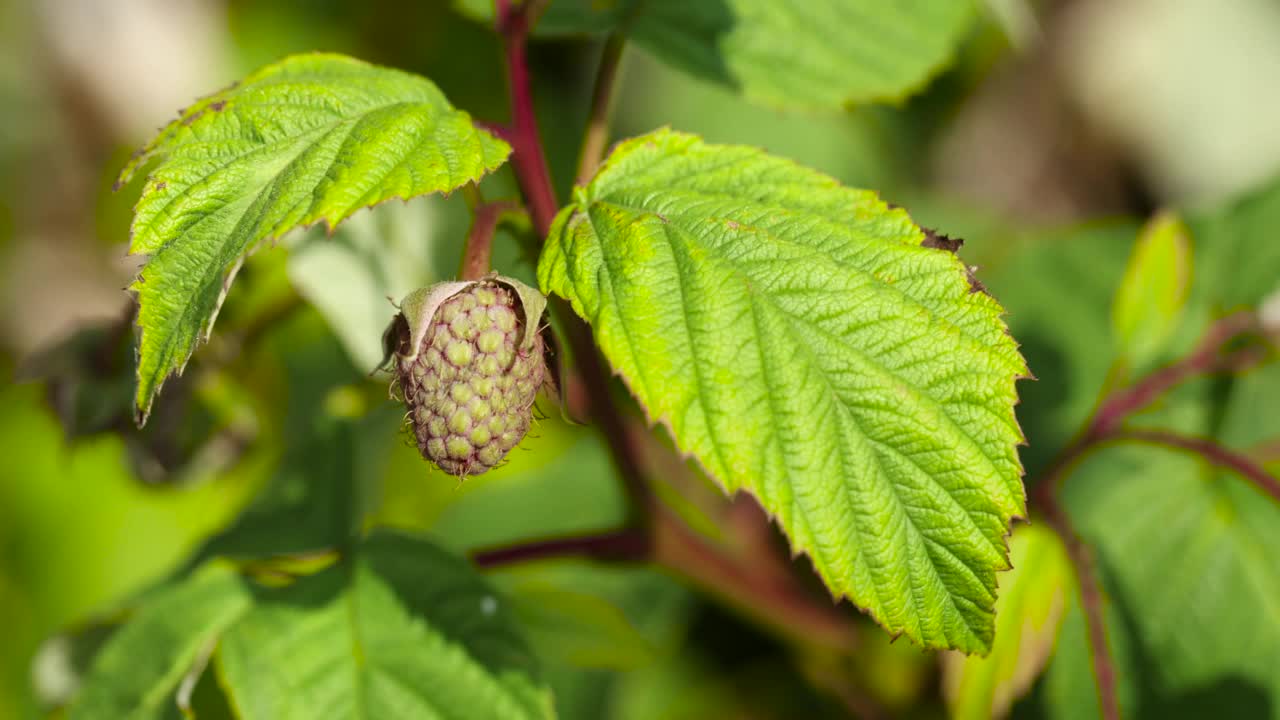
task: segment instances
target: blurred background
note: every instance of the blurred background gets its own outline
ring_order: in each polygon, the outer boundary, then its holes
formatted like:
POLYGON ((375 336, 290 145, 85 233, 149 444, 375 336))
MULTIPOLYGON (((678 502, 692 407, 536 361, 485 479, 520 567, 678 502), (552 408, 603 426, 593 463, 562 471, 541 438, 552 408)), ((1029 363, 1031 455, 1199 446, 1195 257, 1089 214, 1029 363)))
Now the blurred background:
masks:
MULTIPOLYGON (((38 717, 74 688, 76 645, 58 633, 107 616, 178 564, 265 487, 287 495, 343 484, 374 522, 422 528, 458 550, 548 531, 608 527, 623 516, 607 457, 592 433, 548 419, 511 466, 463 485, 429 470, 396 432, 399 414, 367 372, 376 364, 392 297, 455 273, 468 214, 461 198, 424 198, 360 213, 331 240, 299 232, 251 258, 214 331, 181 379, 169 383, 145 432, 131 426, 132 362, 129 283, 139 263, 125 255, 137 185, 112 193, 115 175, 130 155, 184 105, 285 54, 321 48, 425 74, 459 107, 484 120, 508 117, 500 49, 493 33, 443 0, 0 0, 0 719, 38 717), (329 442, 318 426, 342 428, 344 443, 329 442)), ((880 193, 925 224, 966 240, 964 255, 1003 303, 1037 377, 1018 412, 1031 442, 1024 454, 1030 478, 1084 417, 1107 373, 1109 298, 1140 222, 1159 207, 1204 214, 1267 186, 1280 168, 1280 5, 1271 0, 987 0, 954 65, 901 107, 864 107, 839 115, 786 114, 762 108, 667 68, 635 48, 626 53, 613 120, 616 138, 667 125, 717 141, 754 144, 880 193)), ((656 571, 565 566, 503 573, 498 581, 595 619, 591 633, 576 632, 572 617, 530 617, 534 645, 549 659, 563 717, 841 717, 850 712, 924 718, 946 714, 938 659, 865 624, 856 658, 837 660, 788 646, 656 571)), ((597 40, 568 38, 533 45, 539 118, 562 198, 570 184, 599 48, 597 40)), ((695 474, 677 466, 669 473, 670 491, 695 527, 712 535, 736 509, 695 474)), ((1068 717, 1091 697, 1068 670, 1052 671, 1017 712, 1068 717)), ((1126 704, 1156 714, 1178 682, 1139 668, 1163 662, 1159 644, 1129 665, 1126 704)), ((1279 712, 1256 663, 1230 676, 1240 711, 1279 712)), ((1272 382, 1249 392, 1260 405, 1231 417, 1253 441, 1264 441, 1272 382)), ((509 237, 498 245, 497 263, 527 277, 529 264, 509 237)), ((506 169, 484 185, 491 198, 514 193, 506 169)), ((1256 248, 1280 240, 1261 220, 1247 227, 1256 248)), ((1258 593, 1278 588, 1275 567, 1253 576, 1258 593)), ((1274 594, 1256 622, 1278 625, 1274 594)), ((1065 632, 1080 633, 1078 612, 1066 611, 1065 632)))

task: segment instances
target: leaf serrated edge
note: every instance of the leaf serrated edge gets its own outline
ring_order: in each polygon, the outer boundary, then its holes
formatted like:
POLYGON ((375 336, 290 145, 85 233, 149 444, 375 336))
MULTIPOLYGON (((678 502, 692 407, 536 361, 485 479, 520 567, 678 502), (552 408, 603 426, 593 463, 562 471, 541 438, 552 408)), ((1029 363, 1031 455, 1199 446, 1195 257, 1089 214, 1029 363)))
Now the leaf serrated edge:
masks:
MULTIPOLYGON (((907 633, 906 627, 892 631, 873 610, 857 603, 848 592, 835 590, 825 581, 811 552, 797 545, 779 519, 779 514, 766 507, 749 487, 729 489, 721 478, 711 472, 697 455, 683 446, 673 429, 670 418, 653 415, 645 404, 639 400, 633 379, 609 363, 611 374, 622 382, 639 407, 649 428, 662 427, 670 438, 678 457, 684 461, 691 461, 731 499, 744 492, 753 497, 771 522, 779 528, 787 541, 791 559, 805 556, 834 603, 845 601, 889 632, 893 641, 907 633)), ((1020 380, 1035 379, 1004 319, 1008 312, 993 297, 984 292, 968 292, 959 302, 979 302, 985 306, 1010 342, 1019 360, 1020 371, 1009 378, 1013 402, 1008 412, 1018 436, 1013 447, 1027 446, 1028 442, 1014 409, 1021 401, 1015 385, 1020 380)), ((666 124, 652 132, 617 143, 596 173, 597 178, 622 159, 632 146, 644 144, 657 147, 657 139, 669 136, 691 143, 706 142, 698 135, 675 131, 666 124)), ((998 550, 1003 561, 1002 566, 995 569, 996 598, 999 585, 998 573, 1011 568, 1009 542, 1015 522, 1025 522, 1028 518, 1026 488, 1022 481, 1026 470, 1016 451, 1014 457, 1018 472, 1020 511, 1011 513, 1005 521, 1005 530, 1000 539, 998 550)), ((575 216, 588 213, 587 205, 593 201, 591 190, 591 184, 574 187, 573 202, 558 213, 548 234, 548 239, 566 232, 575 216)), ((926 237, 925 230, 903 209, 886 202, 876 192, 870 192, 889 214, 901 214, 910 223, 922 247, 926 237)), ((909 638, 928 649, 953 650, 985 656, 991 649, 990 641, 976 653, 969 649, 935 643, 908 634, 909 638)), ((848 187, 833 178, 787 158, 778 158, 755 146, 735 145, 735 147, 749 147, 757 153, 827 178, 839 187, 848 187)), ((955 253, 941 248, 925 248, 950 255, 960 277, 968 285, 968 268, 955 253)), ((580 301, 575 298, 565 298, 584 322, 592 325, 580 301)), ((556 291, 542 278, 539 261, 539 287, 548 295, 556 291)))
POLYGON ((973 2, 966 1, 965 17, 961 18, 954 31, 946 37, 949 49, 941 54, 935 63, 929 66, 917 80, 905 85, 897 91, 870 95, 866 99, 858 101, 847 98, 841 101, 841 109, 849 112, 866 105, 877 104, 885 104, 897 108, 903 108, 908 100, 920 94, 951 67, 960 56, 961 43, 965 36, 973 27, 977 18, 978 10, 973 2))
MULTIPOLYGON (((623 13, 621 19, 613 21, 611 29, 593 29, 545 33, 545 37, 607 36, 610 32, 620 33, 655 57, 665 66, 697 80, 715 85, 757 106, 780 112, 795 111, 810 113, 830 112, 836 110, 847 112, 866 106, 880 104, 901 108, 912 98, 918 95, 948 70, 960 56, 960 48, 965 37, 973 28, 980 12, 972 0, 963 0, 965 7, 953 30, 944 37, 947 49, 940 54, 936 61, 925 67, 919 77, 902 85, 898 89, 872 93, 856 99, 844 92, 833 102, 789 101, 773 95, 744 91, 739 77, 731 76, 732 83, 721 80, 708 80, 702 72, 690 69, 681 62, 670 59, 632 32, 632 26, 645 1, 632 2, 623 13)), ((492 25, 494 15, 477 13, 466 3, 456 2, 452 5, 464 16, 475 22, 492 25)), ((538 11, 545 11, 545 5, 540 4, 538 11)), ((611 5, 615 3, 605 2, 597 5, 611 5)))
MULTIPOLYGON (((344 215, 307 218, 285 230, 258 238, 231 264, 223 269, 222 290, 212 312, 202 323, 196 334, 196 340, 181 362, 155 380, 149 392, 144 394, 140 360, 146 332, 138 312, 134 325, 138 339, 135 345, 135 380, 134 421, 139 428, 146 424, 156 397, 169 377, 181 377, 194 352, 211 337, 212 329, 231 284, 243 263, 266 243, 274 245, 289 232, 309 230, 323 223, 327 237, 332 237, 338 225, 362 210, 370 210, 395 199, 406 203, 415 198, 434 194, 451 195, 452 191, 432 191, 412 196, 390 195, 374 203, 355 208, 344 215)), ((180 110, 177 117, 162 128, 154 139, 133 153, 113 184, 112 191, 117 192, 132 181, 137 171, 163 153, 162 146, 178 127, 189 125, 217 104, 216 112, 226 108, 222 98, 279 66, 300 58, 329 58, 355 65, 419 77, 406 71, 370 63, 338 53, 308 52, 289 55, 252 73, 243 80, 234 82, 180 110)), ((491 165, 485 162, 482 154, 481 171, 458 187, 478 183, 483 177, 501 167, 511 157, 511 145, 487 128, 475 123, 470 114, 457 108, 451 108, 470 123, 475 131, 491 138, 505 153, 491 165)), ((156 181, 154 170, 145 178, 143 190, 133 208, 134 217, 129 230, 129 244, 131 249, 136 234, 136 214, 144 199, 150 194, 165 188, 163 181, 156 181)), ((131 250, 125 256, 146 258, 126 290, 131 293, 136 303, 141 304, 141 288, 152 253, 138 253, 131 250)))
MULTIPOLYGON (((207 343, 211 336, 213 326, 236 274, 245 261, 268 244, 273 248, 286 235, 292 232, 305 232, 322 225, 327 238, 332 238, 338 225, 362 211, 370 211, 386 203, 397 200, 406 204, 415 198, 438 194, 449 197, 453 192, 430 192, 408 197, 397 195, 389 196, 375 203, 353 209, 350 213, 337 220, 322 217, 313 221, 300 223, 278 233, 270 234, 258 239, 224 270, 223 289, 213 310, 197 334, 197 340, 179 365, 154 382, 154 387, 144 403, 140 393, 141 387, 140 358, 145 330, 142 326, 140 312, 136 314, 134 324, 138 339, 135 349, 135 367, 139 369, 136 379, 140 390, 135 399, 135 425, 142 427, 149 416, 154 400, 169 377, 181 377, 189 361, 201 344, 207 343)), ((136 303, 141 304, 141 286, 145 281, 145 274, 151 253, 130 253, 126 257, 147 258, 125 291, 131 293, 136 303)), ((500 166, 504 160, 485 171, 485 175, 500 166)), ((469 181, 475 184, 482 175, 469 181)))

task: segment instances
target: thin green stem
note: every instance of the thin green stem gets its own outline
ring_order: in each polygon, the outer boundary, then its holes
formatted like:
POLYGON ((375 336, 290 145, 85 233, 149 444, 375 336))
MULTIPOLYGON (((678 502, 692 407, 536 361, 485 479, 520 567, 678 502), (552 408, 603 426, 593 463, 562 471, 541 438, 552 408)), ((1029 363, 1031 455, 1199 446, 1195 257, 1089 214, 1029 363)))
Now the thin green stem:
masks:
POLYGON ((610 110, 623 50, 625 46, 625 39, 620 33, 613 33, 607 39, 603 48, 594 84, 590 109, 579 157, 576 185, 585 185, 594 177, 608 143, 610 110))

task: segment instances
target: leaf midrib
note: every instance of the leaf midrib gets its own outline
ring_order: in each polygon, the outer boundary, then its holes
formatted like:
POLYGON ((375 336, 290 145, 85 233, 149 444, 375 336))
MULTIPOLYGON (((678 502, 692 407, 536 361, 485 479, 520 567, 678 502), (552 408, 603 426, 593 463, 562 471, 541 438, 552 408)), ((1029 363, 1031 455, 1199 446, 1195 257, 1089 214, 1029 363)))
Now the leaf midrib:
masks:
MULTIPOLYGON (((970 445, 978 455, 988 461, 988 470, 998 478, 1000 472, 993 460, 989 458, 979 442, 959 425, 942 404, 935 402, 924 393, 922 389, 895 374, 876 359, 869 356, 857 348, 850 346, 838 338, 832 338, 829 332, 818 326, 814 326, 805 318, 792 314, 774 303, 770 297, 765 296, 766 302, 783 316, 814 327, 816 331, 839 345, 848 347, 868 364, 878 368, 882 374, 906 386, 917 400, 922 396, 970 445)), ((833 266, 846 268, 875 282, 879 288, 890 291, 907 300, 916 308, 927 312, 933 321, 941 324, 980 345, 981 341, 905 293, 901 288, 878 281, 872 273, 856 265, 839 260, 827 251, 780 237, 769 230, 755 226, 748 226, 769 238, 777 245, 800 248, 826 257, 833 266)), ((755 294, 753 278, 736 263, 719 254, 715 259, 735 275, 748 281, 745 285, 755 294)), ((598 203, 621 209, 643 217, 658 217, 657 213, 651 210, 597 198, 592 204, 598 203)), ((603 243, 602 236, 596 228, 589 209, 585 214, 592 227, 592 233, 598 243, 603 243)), ((823 365, 815 362, 814 366, 822 370, 824 381, 830 387, 830 381, 823 365)), ((624 330, 631 349, 633 360, 637 357, 630 333, 624 330)), ((812 356, 802 338, 797 338, 798 345, 806 348, 806 353, 812 356)), ((664 229, 672 227, 669 223, 663 222, 664 229)), ((607 258, 609 254, 602 252, 600 257, 607 258)), ((686 322, 686 333, 688 334, 687 317, 686 322)), ((838 391, 835 398, 840 399, 838 391)), ((690 335, 690 347, 693 339, 690 335)), ((699 388, 703 386, 699 380, 699 388)))
MULTIPOLYGON (((213 273, 205 273, 203 278, 197 280, 197 288, 190 294, 194 297, 201 297, 199 293, 213 281, 221 279, 225 283, 229 268, 237 258, 253 251, 252 244, 266 239, 253 237, 261 228, 261 216, 252 221, 253 227, 247 230, 241 230, 245 223, 245 219, 257 206, 261 214, 261 207, 272 202, 277 194, 264 198, 260 193, 244 193, 242 197, 248 199, 243 210, 236 219, 233 229, 221 243, 215 243, 215 247, 224 249, 232 244, 238 248, 234 253, 216 252, 218 260, 229 253, 233 258, 222 263, 213 273)), ((167 371, 162 370, 170 365, 176 366, 175 372, 180 375, 185 366, 185 361, 163 361, 173 353, 177 343, 184 337, 178 330, 196 323, 198 331, 194 334, 198 337, 211 327, 220 306, 221 294, 208 314, 201 303, 187 302, 175 320, 162 335, 162 339, 153 356, 157 356, 162 360, 158 365, 161 370, 160 374, 149 373, 152 377, 149 386, 158 387, 167 371)), ((313 144, 301 143, 302 139, 320 130, 324 130, 321 136, 328 135, 346 124, 349 130, 357 124, 352 121, 337 122, 328 128, 321 126, 292 140, 302 148, 285 162, 277 173, 269 176, 256 187, 259 191, 271 187, 278 187, 279 179, 288 172, 313 144)), ((206 214, 182 232, 150 254, 152 262, 181 238, 189 237, 195 229, 209 219, 219 217, 218 213, 231 205, 226 203, 213 212, 206 214)), ((180 195, 188 193, 198 184, 203 186, 219 171, 238 161, 233 160, 209 175, 183 189, 180 195)), ((264 145, 241 155, 247 157, 270 147, 264 145)), ((156 331, 153 326, 142 330, 143 339, 156 331)), ((160 210, 164 213, 172 205, 172 201, 160 210)), ((302 201, 306 199, 307 195, 302 195, 302 201)), ((143 366, 139 362, 139 372, 143 366)), ((147 403, 148 413, 151 406, 147 403)))
MULTIPOLYGON (((219 176, 229 167, 238 164, 256 154, 272 151, 285 155, 297 145, 297 150, 280 172, 270 176, 256 186, 259 190, 276 183, 288 168, 315 145, 304 141, 329 134, 345 124, 354 125, 372 113, 402 106, 422 105, 419 101, 398 101, 366 109, 357 114, 315 126, 297 134, 259 144, 250 149, 231 157, 196 180, 188 183, 177 192, 171 194, 166 203, 157 207, 145 227, 150 228, 161 220, 170 218, 169 210, 175 202, 186 198, 196 189, 207 187, 211 179, 219 176)), ((163 243, 150 253, 155 254, 179 238, 175 237, 163 243)), ((158 171, 147 180, 166 180, 176 182, 173 178, 162 177, 158 171)), ((134 227, 135 245, 140 228, 134 227)))
MULTIPOLYGON (((869 443, 885 449, 915 467, 960 508, 978 535, 986 537, 970 514, 969 508, 959 501, 946 486, 938 481, 912 457, 877 440, 865 432, 857 418, 853 414, 850 404, 845 402, 840 391, 835 388, 822 365, 818 363, 802 338, 795 337, 791 326, 783 325, 796 343, 810 359, 810 364, 820 370, 818 374, 833 397, 842 417, 856 428, 856 432, 869 443)), ((922 544, 939 544, 919 528, 912 513, 912 506, 904 501, 891 477, 880 461, 880 454, 874 451, 870 454, 876 461, 879 484, 888 489, 915 539, 922 544)), ((956 604, 956 594, 941 577, 934 562, 930 557, 928 564, 935 580, 941 587, 948 588, 948 592, 944 593, 955 612, 965 624, 974 640, 981 642, 967 616, 956 604)), ((917 619, 917 632, 923 636, 919 623, 922 616, 919 612, 920 602, 916 595, 917 587, 912 583, 911 600, 917 611, 911 615, 917 619)), ((847 437, 841 432, 839 446, 842 466, 848 468, 848 456, 847 437)), ((978 583, 985 588, 988 584, 979 577, 969 563, 958 557, 948 549, 948 553, 973 574, 978 583)), ((784 317, 791 318, 795 317, 768 302, 766 297, 766 303, 784 317)), ((886 371, 883 366, 872 361, 868 363, 886 371)), ((866 355, 850 348, 866 360, 870 360, 866 355)), ((855 514, 853 525, 857 527, 858 521, 855 514)), ((985 454, 979 451, 979 456, 986 458, 985 454)), ((851 489, 842 484, 847 492, 851 489)), ((962 436, 968 437, 962 430, 962 436)), ((943 411, 944 416, 951 420, 943 411)))
MULTIPOLYGON (((863 276, 869 276, 878 282, 873 273, 857 265, 835 257, 830 250, 781 237, 770 230, 743 220, 731 217, 719 218, 707 218, 707 220, 724 219, 766 235, 779 245, 799 248, 824 256, 834 265, 851 268, 863 276)), ((852 238, 845 227, 830 219, 811 212, 799 213, 771 202, 767 203, 758 199, 753 201, 779 212, 786 212, 819 222, 851 241, 874 243, 882 249, 900 247, 905 248, 914 247, 907 243, 886 237, 852 238)), ((897 285, 880 282, 884 289, 892 292, 912 306, 928 313, 932 318, 945 324, 971 340, 980 347, 987 347, 991 343, 972 334, 966 328, 939 314, 897 285)), ((733 195, 680 188, 651 194, 668 198, 672 194, 682 194, 698 199, 709 199, 741 204, 741 200, 733 195)), ((658 213, 651 209, 622 202, 610 196, 594 196, 589 202, 605 204, 638 214, 659 217, 658 213)), ((995 360, 999 360, 994 353, 987 353, 995 360)), ((630 187, 630 191, 642 190, 630 187)))
MULTIPOLYGON (((702 376, 702 364, 697 342, 688 321, 687 313, 681 314, 695 372, 695 382, 699 390, 697 398, 712 447, 719 465, 727 472, 731 469, 724 461, 721 444, 716 437, 715 424, 706 407, 705 383, 702 376)), ((840 391, 832 384, 825 367, 813 354, 805 340, 794 335, 793 326, 784 322, 785 332, 791 335, 796 347, 802 348, 809 360, 808 364, 817 371, 841 416, 855 428, 857 433, 869 442, 875 442, 873 438, 865 432, 840 391)), ((928 556, 926 543, 939 544, 918 527, 908 504, 904 502, 891 478, 881 463, 878 453, 872 452, 877 468, 878 484, 888 488, 902 517, 908 525, 914 538, 928 556)), ((718 254, 713 260, 730 273, 745 281, 748 297, 752 299, 752 309, 754 317, 756 300, 763 302, 765 306, 785 318, 799 321, 809 325, 806 320, 790 313, 772 302, 770 297, 757 291, 751 277, 734 262, 718 254)), ((954 505, 962 509, 971 526, 971 530, 986 539, 986 535, 969 513, 969 508, 957 499, 950 489, 933 478, 933 474, 921 467, 915 459, 890 447, 893 453, 915 467, 949 498, 954 505)), ((938 586, 949 589, 945 594, 954 612, 964 624, 972 640, 982 643, 968 614, 958 607, 956 594, 942 578, 934 561, 930 558, 927 564, 938 586)), ((944 418, 960 436, 966 439, 977 455, 988 462, 990 472, 998 477, 999 472, 991 458, 987 457, 980 444, 970 435, 947 413, 946 408, 926 397, 926 401, 932 405, 935 413, 944 418)), ((922 403, 920 389, 895 375, 878 361, 844 342, 838 342, 841 346, 858 355, 869 365, 878 368, 882 374, 910 389, 913 398, 922 403)), ((791 245, 824 255, 837 265, 850 268, 863 275, 871 275, 867 271, 838 261, 828 253, 810 246, 779 238, 772 232, 756 228, 763 234, 781 244, 791 245)), ((687 232, 666 222, 662 222, 662 234, 669 244, 673 259, 676 255, 674 231, 687 232)), ((837 443, 841 465, 847 469, 850 452, 847 446, 848 437, 843 433, 838 433, 837 443)), ((597 203, 606 204, 645 217, 657 217, 656 212, 598 199, 597 203)), ((948 553, 962 566, 966 568, 984 589, 989 587, 970 564, 947 549, 948 553)), ((633 359, 638 356, 625 318, 619 313, 618 320, 629 345, 633 359)), ((919 623, 919 599, 916 595, 919 588, 912 582, 912 591, 909 596, 917 611, 908 615, 917 618, 917 633, 923 635, 919 623)), ((679 286, 682 306, 688 307, 683 273, 675 272, 679 286)), ((603 235, 597 230, 589 211, 586 215, 597 243, 604 244, 603 235)), ((790 464, 784 461, 782 465, 789 478, 794 478, 790 464)), ((609 267, 609 254, 602 249, 601 257, 605 267, 609 267)), ((793 518, 801 513, 796 513, 795 496, 793 492, 789 496, 793 509, 793 518)), ((866 563, 860 542, 856 551, 866 567, 871 568, 866 563)), ((882 611, 887 609, 877 592, 876 598, 882 611)), ((855 515, 853 524, 861 536, 859 522, 855 515)), ((763 353, 763 343, 756 342, 758 352, 763 353)), ((736 477, 731 484, 735 487, 742 486, 736 477)), ((810 546, 809 552, 819 552, 818 546, 810 546)), ((824 329, 815 328, 825 336, 830 336, 824 329)), ((846 492, 850 491, 847 484, 842 484, 846 492)), ((876 442, 879 447, 887 447, 882 443, 876 442)), ((607 274, 612 277, 613 269, 607 274)), ((682 264, 677 260, 677 268, 682 264)), ((823 564, 829 564, 829 558, 823 564)))

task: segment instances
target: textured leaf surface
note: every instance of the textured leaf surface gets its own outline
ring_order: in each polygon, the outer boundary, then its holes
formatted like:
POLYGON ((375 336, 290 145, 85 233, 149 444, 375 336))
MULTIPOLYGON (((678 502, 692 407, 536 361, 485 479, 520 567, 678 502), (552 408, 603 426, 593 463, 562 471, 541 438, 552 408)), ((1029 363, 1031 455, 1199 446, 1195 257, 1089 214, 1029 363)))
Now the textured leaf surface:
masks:
POLYGON ((1116 356, 1115 339, 1108 312, 1140 225, 1134 221, 1114 221, 1058 230, 1003 242, 1003 257, 982 267, 982 280, 1009 312, 1008 323, 1028 363, 1038 377, 1055 379, 1051 382, 1031 382, 1020 385, 1018 419, 1030 442, 1020 455, 1030 477, 1037 477, 1065 444, 1069 442, 1097 404, 1099 391, 1104 387, 1116 356))
MULTIPOLYGON (((628 0, 558 0, 548 6, 536 29, 543 34, 590 33, 621 29, 633 41, 671 65, 700 78, 736 89, 752 99, 771 105, 804 108, 837 108, 851 104, 899 99, 918 89, 949 60, 974 16, 972 0, 825 0, 821 2, 778 2, 774 0, 628 0)), ((476 16, 491 17, 492 4, 477 0, 461 0, 461 6, 476 16)))
POLYGON ((1017 528, 1010 539, 1010 555, 1014 570, 1002 578, 1001 595, 997 602, 997 629, 991 653, 984 657, 949 654, 944 661, 944 684, 952 717, 982 719, 1007 716, 1014 700, 1026 693, 1047 663, 1053 651, 1061 621, 1075 586, 1070 565, 1059 537, 1045 526, 1022 525, 1017 528))
POLYGON ((662 131, 621 144, 593 182, 557 218, 539 264, 542 289, 564 296, 591 325, 604 352, 654 420, 669 426, 680 448, 694 455, 728 491, 747 489, 779 520, 797 550, 808 553, 833 594, 849 596, 890 630, 927 645, 981 653, 991 646, 996 571, 1008 567, 1004 538, 1011 517, 1026 512, 1015 445, 1022 439, 1013 414, 1015 378, 1027 371, 991 297, 970 291, 963 265, 949 252, 920 246, 925 236, 904 211, 887 207, 873 193, 842 187, 835 180, 750 148, 708 145, 689 135, 662 131))
POLYGON ((169 374, 181 371, 199 339, 207 336, 222 300, 243 258, 261 240, 277 237, 295 226, 324 222, 330 228, 359 209, 390 199, 454 190, 500 166, 509 153, 509 146, 473 125, 468 115, 453 108, 434 84, 424 78, 335 55, 314 54, 291 57, 256 72, 241 83, 202 100, 185 110, 123 170, 122 183, 151 159, 161 160, 147 181, 134 215, 131 252, 151 256, 134 287, 141 299, 137 402, 140 420, 145 419, 155 392, 169 374))
POLYGON ((372 536, 341 563, 287 587, 262 593, 252 611, 224 636, 217 660, 222 681, 240 718, 255 720, 378 718, 552 718, 550 693, 537 677, 536 664, 508 616, 504 601, 463 561, 430 544, 401 535, 386 533, 372 536))
POLYGON ((211 653, 220 632, 238 619, 251 605, 250 593, 238 576, 227 570, 215 570, 163 591, 152 597, 144 609, 111 639, 95 659, 80 696, 70 711, 70 720, 143 720, 153 718, 176 718, 180 716, 175 693, 180 681, 193 667, 201 653, 211 653))

